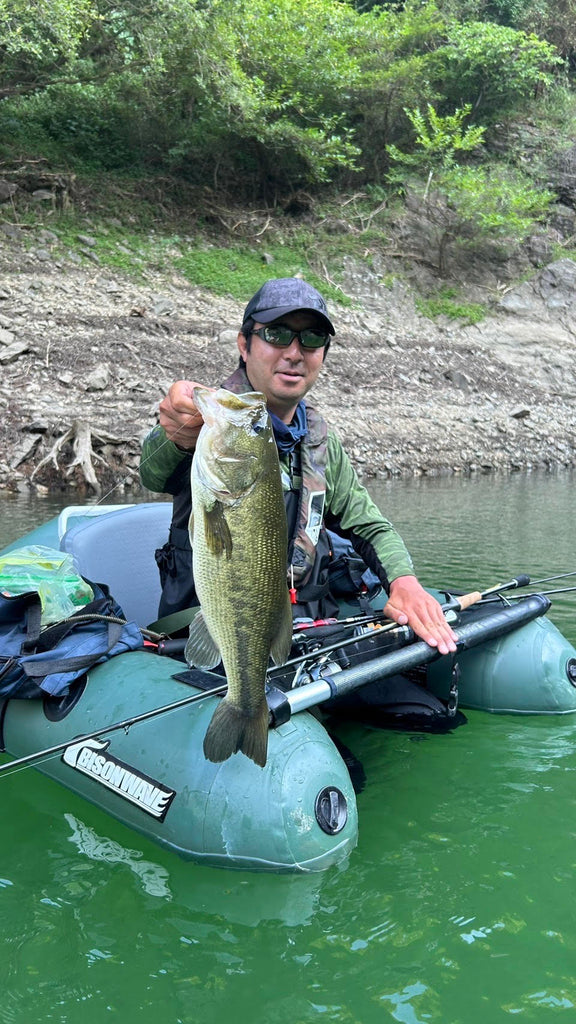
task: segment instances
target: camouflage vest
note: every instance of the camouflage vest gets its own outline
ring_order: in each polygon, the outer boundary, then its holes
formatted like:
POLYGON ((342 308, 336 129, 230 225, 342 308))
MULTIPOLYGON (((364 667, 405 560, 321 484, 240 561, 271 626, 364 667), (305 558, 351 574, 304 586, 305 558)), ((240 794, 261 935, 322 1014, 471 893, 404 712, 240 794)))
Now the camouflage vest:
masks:
MULTIPOLYGON (((289 551, 288 583, 299 588, 309 580, 316 560, 318 543, 323 523, 326 487, 327 441, 327 425, 319 413, 306 403, 308 433, 300 444, 301 470, 302 481, 292 535, 289 539, 289 551)), ((243 367, 239 367, 224 383, 224 388, 239 394, 253 389, 243 367)), ((288 509, 289 523, 291 517, 288 509)))

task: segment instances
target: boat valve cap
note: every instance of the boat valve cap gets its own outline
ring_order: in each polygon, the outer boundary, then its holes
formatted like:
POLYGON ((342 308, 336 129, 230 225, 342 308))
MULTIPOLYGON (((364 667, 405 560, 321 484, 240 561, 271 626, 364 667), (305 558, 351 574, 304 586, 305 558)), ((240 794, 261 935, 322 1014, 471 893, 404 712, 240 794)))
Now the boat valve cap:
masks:
POLYGON ((576 687, 576 658, 570 658, 566 665, 566 670, 568 678, 571 684, 576 687))
POLYGON ((338 833, 345 827, 348 817, 348 812, 346 799, 343 793, 336 787, 326 787, 318 793, 315 803, 315 816, 320 827, 326 834, 333 835, 338 833))

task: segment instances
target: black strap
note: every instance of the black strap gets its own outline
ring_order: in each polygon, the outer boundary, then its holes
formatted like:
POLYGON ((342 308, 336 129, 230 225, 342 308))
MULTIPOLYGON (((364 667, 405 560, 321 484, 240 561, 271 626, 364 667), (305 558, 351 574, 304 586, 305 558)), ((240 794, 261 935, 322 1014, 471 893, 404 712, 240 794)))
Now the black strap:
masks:
POLYGON ((35 595, 36 600, 31 600, 26 610, 26 630, 27 640, 24 642, 23 647, 29 643, 35 645, 38 641, 41 629, 41 621, 42 607, 41 600, 37 592, 35 595))
POLYGON ((22 666, 27 676, 33 679, 57 673, 71 672, 89 668, 109 653, 121 637, 124 626, 117 622, 108 622, 107 646, 103 649, 79 656, 67 658, 38 660, 33 662, 24 662, 22 666))
POLYGON ((103 615, 110 614, 111 609, 109 597, 99 598, 80 608, 71 616, 61 621, 48 626, 41 630, 35 619, 36 608, 31 608, 29 612, 33 615, 31 628, 29 620, 27 624, 27 638, 24 642, 21 649, 21 654, 32 654, 45 652, 54 648, 71 632, 81 624, 79 617, 85 620, 88 616, 92 615, 97 619, 103 615))

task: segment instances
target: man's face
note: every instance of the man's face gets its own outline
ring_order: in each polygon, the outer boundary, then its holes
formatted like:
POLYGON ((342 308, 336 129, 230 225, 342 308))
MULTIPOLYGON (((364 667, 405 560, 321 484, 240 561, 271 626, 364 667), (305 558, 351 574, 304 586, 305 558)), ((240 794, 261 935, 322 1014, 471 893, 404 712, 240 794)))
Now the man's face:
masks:
MULTIPOLYGON (((240 333, 237 340, 239 350, 246 364, 246 372, 253 387, 265 395, 269 409, 286 422, 290 422, 298 402, 305 396, 315 383, 323 363, 324 348, 309 350, 303 348, 296 337, 287 348, 275 347, 253 333, 249 352, 246 346, 246 338, 240 333)), ((297 330, 308 328, 324 327, 318 317, 311 313, 299 311, 284 315, 278 322, 297 330)), ((254 331, 264 326, 256 321, 254 331)))

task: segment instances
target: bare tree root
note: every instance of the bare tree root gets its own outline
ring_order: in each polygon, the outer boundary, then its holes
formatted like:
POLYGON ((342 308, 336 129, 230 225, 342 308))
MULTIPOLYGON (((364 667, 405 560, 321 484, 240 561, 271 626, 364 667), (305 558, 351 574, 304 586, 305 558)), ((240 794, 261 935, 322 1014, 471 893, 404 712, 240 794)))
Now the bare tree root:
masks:
POLYGON ((81 420, 75 420, 67 431, 57 439, 49 452, 39 463, 30 476, 31 482, 44 466, 51 462, 56 470, 60 471, 58 457, 67 443, 72 443, 74 458, 64 473, 68 478, 76 467, 80 468, 84 480, 94 491, 97 496, 103 492, 95 472, 93 460, 108 465, 107 460, 94 451, 93 441, 101 444, 112 443, 119 443, 120 439, 109 435, 105 435, 94 432, 87 421, 81 420))

